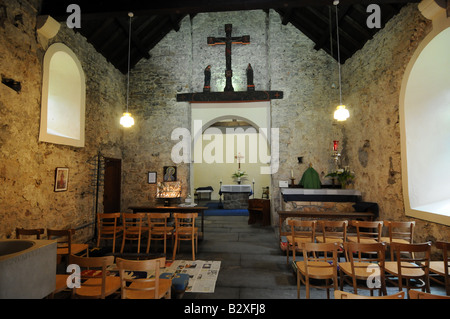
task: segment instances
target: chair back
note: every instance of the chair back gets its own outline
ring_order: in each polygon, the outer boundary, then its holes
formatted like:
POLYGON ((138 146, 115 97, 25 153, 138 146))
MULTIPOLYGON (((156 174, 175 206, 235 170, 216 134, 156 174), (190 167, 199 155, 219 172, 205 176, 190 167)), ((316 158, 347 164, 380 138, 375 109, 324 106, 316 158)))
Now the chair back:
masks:
POLYGON ((325 220, 320 220, 319 223, 322 233, 323 243, 332 242, 342 242, 340 243, 346 242, 347 234, 348 220, 337 221, 325 220))
POLYGON ((36 239, 40 240, 40 235, 45 233, 43 228, 34 229, 16 228, 16 239, 20 239, 22 235, 23 236, 36 236, 36 239))
POLYGON ((121 213, 98 213, 97 216, 97 229, 99 234, 113 234, 117 233, 120 229, 119 223, 121 215, 121 213))
MULTIPOLYGON (((398 243, 393 242, 391 245, 397 263, 398 279, 401 283, 403 278, 407 278, 410 276, 408 274, 413 272, 417 274, 417 270, 422 270, 424 279, 428 282, 429 276, 429 270, 431 251, 431 242, 410 244, 398 243)), ((418 277, 415 274, 413 277, 418 277)))
POLYGON ((335 295, 335 299, 398 299, 404 299, 406 293, 402 291, 391 295, 379 296, 368 296, 360 295, 342 291, 340 290, 335 290, 334 295, 335 295))
POLYGON ((165 266, 165 258, 145 260, 128 260, 120 258, 117 258, 116 262, 119 269, 119 273, 121 282, 121 295, 122 299, 158 299, 159 290, 160 268, 165 266), (145 272, 145 278, 139 278, 136 276, 131 275, 131 272, 145 272))
POLYGON ((409 299, 450 299, 450 296, 440 295, 428 293, 412 289, 411 288, 408 292, 409 299))
POLYGON ((287 221, 289 226, 290 226, 292 239, 293 243, 299 240, 302 242, 315 242, 315 234, 316 230, 317 222, 316 220, 303 220, 291 219, 287 221))
POLYGON ((192 231, 192 235, 194 235, 195 229, 195 220, 198 216, 198 213, 176 213, 174 214, 175 224, 175 228, 177 232, 181 229, 184 232, 188 231, 192 231))
POLYGON ((155 231, 161 232, 161 234, 165 233, 169 228, 167 225, 168 218, 170 217, 170 213, 150 213, 149 212, 148 217, 149 224, 152 230, 157 230, 155 231))
POLYGON ((392 221, 386 221, 384 224, 387 226, 389 235, 390 242, 394 242, 392 241, 396 239, 399 240, 404 240, 408 242, 409 243, 413 243, 413 237, 415 225, 415 221, 400 222, 392 221))
POLYGON ((344 247, 346 255, 346 259, 351 263, 352 273, 354 275, 362 269, 367 270, 367 263, 371 263, 380 267, 380 271, 383 277, 384 272, 385 256, 385 243, 367 243, 345 242, 344 247))
POLYGON ((357 240, 358 243, 364 242, 366 240, 373 240, 377 242, 381 242, 381 236, 383 224, 383 221, 363 221, 353 220, 350 224, 356 228, 357 240))
POLYGON ((143 228, 146 227, 147 223, 147 214, 145 213, 122 213, 122 225, 123 223, 125 237, 127 237, 127 239, 131 236, 135 235, 141 237, 142 231, 143 233, 143 228))
POLYGON ((107 292, 107 277, 110 277, 106 267, 114 265, 114 256, 92 257, 83 257, 74 255, 70 255, 69 258, 71 264, 75 264, 79 266, 81 271, 81 285, 78 289, 75 285, 73 289, 73 294, 91 298, 98 298, 105 299, 107 292))
MULTIPOLYGON (((328 274, 331 269, 333 273, 333 278, 337 284, 337 269, 338 261, 337 256, 339 244, 335 242, 333 243, 302 243, 303 258, 305 265, 306 277, 309 278, 309 272, 311 268, 315 268, 315 273, 321 273, 328 274)), ((324 278, 328 278, 330 275, 324 275, 324 278)), ((320 275, 315 277, 316 279, 320 279, 320 275)))
POLYGON ((450 269, 450 256, 449 252, 450 248, 450 242, 439 241, 435 244, 436 248, 443 250, 442 251, 442 257, 444 272, 444 283, 446 288, 446 292, 450 297, 450 275, 449 277, 450 269))
POLYGON ((47 237, 49 240, 54 239, 56 239, 58 248, 66 248, 68 249, 68 253, 69 257, 72 253, 71 251, 72 243, 72 236, 74 235, 75 231, 74 229, 67 229, 61 230, 51 229, 47 229, 47 237))

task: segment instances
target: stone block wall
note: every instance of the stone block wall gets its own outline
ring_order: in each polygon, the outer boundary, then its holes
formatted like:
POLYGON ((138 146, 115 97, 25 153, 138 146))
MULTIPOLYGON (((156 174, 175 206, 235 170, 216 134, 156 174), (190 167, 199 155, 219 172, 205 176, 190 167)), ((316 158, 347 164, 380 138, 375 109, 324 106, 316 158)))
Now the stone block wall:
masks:
MULTIPOLYGON (((15 227, 36 228, 80 228, 75 235, 75 241, 85 241, 93 235, 93 224, 95 213, 95 196, 91 183, 91 166, 88 162, 100 152, 104 156, 122 158, 122 132, 119 126, 119 120, 125 104, 125 77, 109 63, 79 34, 70 29, 62 22, 60 32, 49 43, 62 42, 72 49, 80 61, 86 77, 86 143, 84 148, 80 148, 39 142, 39 133, 41 102, 42 66, 45 50, 37 40, 35 30, 37 6, 30 1, 0 1, 0 6, 5 7, 6 16, 2 16, 0 23, 0 70, 2 77, 13 79, 21 83, 21 90, 17 92, 0 83, 0 238, 8 238, 14 236, 15 227), (55 167, 69 167, 68 191, 54 193, 55 167)), ((102 211, 101 202, 98 209, 102 211)))
MULTIPOLYGON (((399 112, 399 104, 401 84, 406 67, 415 50, 420 42, 431 30, 431 22, 424 17, 417 8, 417 4, 408 4, 396 16, 361 49, 351 59, 347 60, 342 69, 343 89, 343 98, 352 115, 343 125, 343 131, 346 144, 346 156, 351 169, 355 171, 356 175, 354 187, 362 192, 362 196, 365 201, 378 203, 380 211, 379 220, 412 220, 405 216, 402 187, 401 150, 399 112)), ((443 240, 448 240, 450 233, 450 227, 416 219, 415 242, 443 240)))
MULTIPOLYGON (((147 184, 146 171, 158 171, 158 181, 162 181, 162 166, 173 165, 170 152, 176 141, 170 140, 171 132, 178 127, 190 129, 190 104, 185 102, 176 102, 176 93, 201 92, 203 88, 205 66, 211 65, 211 91, 222 92, 225 85, 225 58, 223 45, 207 46, 207 36, 221 37, 225 35, 224 25, 230 23, 233 27, 232 36, 250 35, 250 45, 232 45, 233 88, 237 91, 245 90, 246 84, 245 70, 249 62, 253 66, 256 90, 282 90, 285 97, 281 100, 272 100, 271 117, 272 128, 279 128, 280 144, 280 168, 273 176, 271 198, 279 197, 278 180, 289 180, 292 168, 297 183, 311 162, 326 183, 325 176, 333 166, 331 158, 332 141, 341 139, 341 127, 335 124, 332 118, 338 92, 330 87, 337 81, 337 63, 323 51, 315 51, 313 42, 291 25, 282 25, 280 16, 273 9, 268 13, 261 10, 244 12, 200 13, 191 19, 187 17, 182 21, 179 32, 171 31, 151 52, 150 60, 142 60, 131 73, 131 111, 136 113, 136 126, 125 133, 124 154, 125 158, 124 169, 127 173, 123 187, 127 192, 122 206, 155 203, 156 186, 147 184), (297 156, 303 156, 305 162, 298 165, 297 156)), ((178 178, 183 184, 182 197, 186 196, 190 172, 189 164, 178 164, 178 178)), ((273 200, 272 220, 277 220, 275 211, 279 209, 278 200, 273 200)))

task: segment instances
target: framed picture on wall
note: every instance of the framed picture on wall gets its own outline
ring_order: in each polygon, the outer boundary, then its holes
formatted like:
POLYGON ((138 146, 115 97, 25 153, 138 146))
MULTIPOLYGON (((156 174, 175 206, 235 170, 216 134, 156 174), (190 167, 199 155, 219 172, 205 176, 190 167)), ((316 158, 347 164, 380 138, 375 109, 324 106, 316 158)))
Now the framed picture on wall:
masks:
POLYGON ((165 166, 164 168, 163 177, 163 181, 165 182, 176 181, 177 179, 177 170, 176 166, 165 166))
POLYGON ((156 184, 157 180, 157 172, 148 172, 148 183, 151 184, 156 184))
POLYGON ((69 170, 68 168, 64 168, 58 167, 57 169, 56 167, 55 178, 55 182, 54 191, 56 192, 67 191, 68 187, 68 180, 69 170))

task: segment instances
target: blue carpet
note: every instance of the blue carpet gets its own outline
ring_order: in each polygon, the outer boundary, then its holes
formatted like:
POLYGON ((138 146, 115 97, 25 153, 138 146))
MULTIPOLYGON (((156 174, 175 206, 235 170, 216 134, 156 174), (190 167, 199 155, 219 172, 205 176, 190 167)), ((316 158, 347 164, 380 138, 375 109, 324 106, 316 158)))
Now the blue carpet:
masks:
POLYGON ((218 202, 210 202, 206 204, 206 207, 208 207, 208 209, 204 211, 205 216, 248 216, 248 213, 249 214, 247 209, 225 209, 221 208, 221 204, 218 202))

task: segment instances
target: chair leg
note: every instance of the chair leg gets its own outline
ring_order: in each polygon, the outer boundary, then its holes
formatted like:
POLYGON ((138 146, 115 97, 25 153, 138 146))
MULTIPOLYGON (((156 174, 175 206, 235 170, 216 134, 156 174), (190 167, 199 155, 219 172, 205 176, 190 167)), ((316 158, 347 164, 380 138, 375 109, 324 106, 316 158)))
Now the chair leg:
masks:
POLYGON ((125 242, 125 236, 126 238, 125 233, 123 236, 121 248, 120 253, 123 253, 125 242))
POLYGON ((172 261, 176 260, 175 259, 176 254, 177 250, 177 246, 178 240, 177 236, 175 234, 175 243, 173 249, 173 254, 172 261))
POLYGON ((297 299, 300 299, 300 284, 301 286, 300 279, 300 273, 298 269, 297 270, 297 299))

